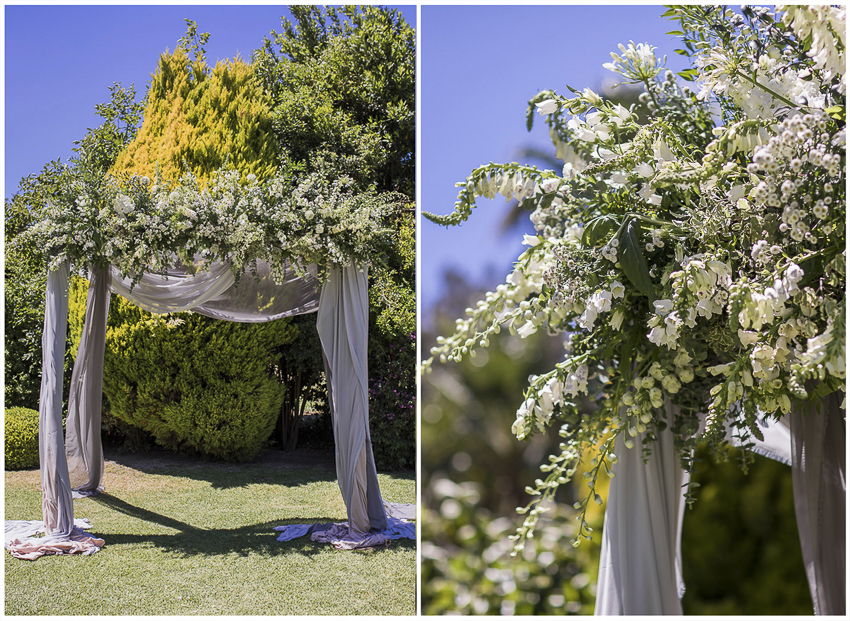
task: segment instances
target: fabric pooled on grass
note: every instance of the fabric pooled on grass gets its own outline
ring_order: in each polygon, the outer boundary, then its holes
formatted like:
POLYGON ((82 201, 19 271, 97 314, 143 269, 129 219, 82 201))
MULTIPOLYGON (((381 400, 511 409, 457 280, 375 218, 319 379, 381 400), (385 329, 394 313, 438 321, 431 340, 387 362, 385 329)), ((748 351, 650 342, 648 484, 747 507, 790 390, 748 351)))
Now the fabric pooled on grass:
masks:
POLYGON ((13 520, 5 522, 4 546, 14 557, 26 560, 34 560, 45 555, 79 553, 83 555, 90 555, 99 551, 105 544, 104 540, 93 536, 85 531, 92 528, 87 519, 75 519, 73 529, 69 535, 51 536, 44 535, 44 525, 42 521, 33 521, 13 520))
POLYGON ((387 528, 380 531, 374 531, 364 534, 357 534, 350 531, 348 523, 296 524, 274 527, 280 534, 276 539, 282 542, 289 541, 303 536, 310 535, 312 541, 328 543, 341 550, 348 550, 383 546, 390 540, 405 538, 416 540, 415 524, 406 520, 415 518, 415 505, 409 504, 391 503, 384 501, 387 518, 387 528))

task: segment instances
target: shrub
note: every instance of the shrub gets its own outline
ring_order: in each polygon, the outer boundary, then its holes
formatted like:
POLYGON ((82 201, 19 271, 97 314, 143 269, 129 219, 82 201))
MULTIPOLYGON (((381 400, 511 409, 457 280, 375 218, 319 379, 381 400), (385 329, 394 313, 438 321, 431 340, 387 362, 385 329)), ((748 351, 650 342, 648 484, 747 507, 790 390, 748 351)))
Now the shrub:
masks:
POLYGON ((415 401, 416 310, 415 297, 415 235, 414 210, 412 204, 396 218, 394 224, 396 231, 394 247, 386 254, 386 265, 375 264, 370 273, 370 343, 369 360, 370 382, 370 427, 376 466, 382 470, 395 470, 414 467, 416 458, 415 401))
POLYGON ((15 470, 35 468, 39 467, 39 413, 35 410, 19 407, 5 409, 5 469, 10 470, 15 470))
MULTIPOLYGON (((104 366, 105 419, 110 416, 150 433, 158 444, 168 449, 200 454, 228 461, 249 461, 263 448, 273 430, 284 399, 285 387, 268 374, 278 349, 295 338, 296 330, 288 319, 258 324, 239 324, 211 319, 192 313, 154 315, 140 309, 119 296, 113 296, 110 308, 104 366)), ((71 302, 71 330, 74 349, 78 346, 84 313, 87 286, 83 280, 72 285, 71 302)))
POLYGON ((377 369, 370 369, 370 430, 376 466, 379 470, 396 470, 414 467, 416 458, 415 399, 415 384, 410 370, 415 354, 415 333, 410 333, 407 337, 407 343, 390 342, 386 344, 388 350, 385 355, 373 356, 381 364, 377 369))

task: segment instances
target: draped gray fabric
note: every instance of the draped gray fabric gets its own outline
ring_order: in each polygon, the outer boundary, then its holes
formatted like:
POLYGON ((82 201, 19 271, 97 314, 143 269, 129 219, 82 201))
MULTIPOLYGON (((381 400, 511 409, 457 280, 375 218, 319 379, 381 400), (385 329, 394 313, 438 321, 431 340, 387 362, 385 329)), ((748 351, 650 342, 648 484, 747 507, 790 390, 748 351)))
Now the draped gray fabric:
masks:
POLYGON ((112 291, 124 297, 140 307, 154 313, 169 313, 188 310, 214 318, 235 322, 252 323, 270 321, 285 317, 316 312, 319 304, 318 279, 298 277, 292 269, 287 266, 282 283, 273 281, 268 263, 258 260, 256 277, 248 271, 236 282, 228 263, 218 263, 208 266, 196 273, 185 267, 170 268, 164 275, 147 273, 133 286, 130 278, 123 278, 117 268, 111 268, 112 280, 112 291))
POLYGON ((367 359, 368 347, 368 281, 366 269, 350 265, 343 268, 333 268, 327 281, 322 289, 317 320, 317 328, 322 344, 328 380, 334 430, 338 481, 347 508, 349 529, 355 536, 365 536, 371 529, 384 530, 388 525, 378 485, 369 430, 369 404, 367 359))
MULTIPOLYGON (((684 506, 683 486, 688 480, 680 465, 673 442, 673 435, 669 428, 659 433, 648 462, 644 465, 642 451, 643 433, 634 438, 634 448, 625 448, 621 435, 615 442, 615 452, 619 459, 616 477, 611 480, 603 530, 595 615, 653 615, 662 614, 681 615, 680 591, 683 585, 681 573, 680 533, 684 506)), ((668 403, 666 407, 669 421, 676 408, 668 403)))
POLYGON ((90 283, 88 291, 84 324, 79 350, 84 355, 78 355, 73 368, 66 423, 65 446, 71 483, 76 493, 85 495, 101 491, 104 466, 101 438, 103 368, 107 322, 110 299, 110 270, 92 265, 89 275, 90 283))
MULTIPOLYGON (((82 483, 80 491, 84 496, 102 489, 103 461, 100 434, 100 422, 104 353, 110 289, 146 309, 158 313, 190 309, 218 319, 245 322, 258 322, 318 311, 318 325, 326 363, 333 410, 338 474, 349 517, 350 535, 356 538, 373 529, 384 530, 388 524, 380 493, 369 434, 367 357, 368 349, 368 281, 365 269, 351 267, 334 269, 320 296, 316 278, 299 278, 288 268, 283 283, 272 283, 270 266, 260 262, 256 276, 247 272, 236 284, 228 264, 205 266, 203 271, 176 268, 163 275, 147 274, 134 286, 114 268, 91 270, 84 329, 72 377, 68 419, 67 452, 62 433, 62 393, 70 266, 66 263, 48 275, 43 343, 44 356, 40 408, 40 453, 43 493, 43 519, 47 534, 67 538, 86 535, 74 529, 73 504, 68 463, 82 483)), ((34 543, 29 540, 20 544, 29 554, 34 543)), ((86 543, 87 550, 97 547, 86 543)))
MULTIPOLYGON (((687 474, 683 472, 675 455, 670 431, 661 433, 647 464, 642 461, 640 435, 631 450, 625 448, 618 437, 615 451, 619 458, 617 477, 611 480, 605 516, 595 614, 683 614, 678 598, 685 593, 681 570, 681 536, 685 505, 683 495, 687 474), (672 516, 676 505, 678 509, 677 526, 672 528, 672 516)), ((844 417, 840 404, 842 393, 834 393, 828 397, 826 406, 807 415, 795 410, 778 421, 768 417, 761 425, 764 440, 754 440, 752 451, 792 466, 795 508, 803 555, 816 614, 846 615, 845 567, 846 517, 846 441, 844 417)), ((667 403, 668 417, 676 409, 667 403)))
POLYGON ((802 551, 814 607, 815 614, 846 615, 846 434, 844 416, 839 404, 843 394, 835 392, 828 396, 826 406, 817 412, 806 413, 796 410, 790 413, 792 445, 792 470, 795 510, 802 551))
POLYGON ((64 444, 62 420, 64 363, 68 312, 68 290, 70 267, 67 262, 47 274, 44 328, 42 341, 43 353, 43 367, 39 406, 39 452, 43 498, 43 520, 46 533, 51 536, 65 538, 70 536, 74 527, 73 504, 64 444))

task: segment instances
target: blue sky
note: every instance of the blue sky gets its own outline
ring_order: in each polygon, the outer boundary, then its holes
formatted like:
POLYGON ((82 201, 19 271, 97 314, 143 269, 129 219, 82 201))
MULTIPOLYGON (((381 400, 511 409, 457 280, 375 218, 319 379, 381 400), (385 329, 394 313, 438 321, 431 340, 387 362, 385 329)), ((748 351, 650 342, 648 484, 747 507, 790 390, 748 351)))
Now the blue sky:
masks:
MULTIPOLYGON (((453 184, 464 179, 475 167, 493 161, 499 163, 519 161, 521 148, 535 144, 553 152, 545 124, 537 122, 530 135, 524 126, 527 101, 547 87, 567 95, 566 84, 579 89, 589 87, 596 89, 606 80, 615 80, 617 75, 601 67, 620 44, 648 42, 658 48, 657 55, 668 55, 668 66, 677 72, 685 68, 685 59, 673 53, 677 40, 665 33, 677 29, 677 24, 661 17, 663 6, 423 6, 421 13, 421 210, 442 214, 451 212, 458 192, 453 184)), ((501 196, 493 201, 481 200, 467 223, 447 229, 421 219, 421 292, 423 325, 427 325, 427 314, 441 293, 444 270, 451 268, 491 288, 502 282, 521 249, 521 235, 499 236, 499 226, 508 206, 501 196)))
MULTIPOLYGON (((88 129, 102 123, 94 112, 94 106, 109 100, 109 86, 118 81, 126 87, 133 83, 140 98, 162 52, 175 49, 178 40, 186 31, 185 17, 198 23, 199 31, 212 34, 206 48, 208 63, 240 55, 247 60, 272 30, 281 31, 281 16, 290 17, 287 7, 278 5, 240 6, 53 6, 5 6, 5 174, 4 196, 9 197, 17 190, 20 179, 27 174, 39 172, 47 162, 59 158, 65 161, 72 155, 73 141, 82 138, 88 129)), ((416 6, 399 7, 408 24, 416 25, 416 6)))

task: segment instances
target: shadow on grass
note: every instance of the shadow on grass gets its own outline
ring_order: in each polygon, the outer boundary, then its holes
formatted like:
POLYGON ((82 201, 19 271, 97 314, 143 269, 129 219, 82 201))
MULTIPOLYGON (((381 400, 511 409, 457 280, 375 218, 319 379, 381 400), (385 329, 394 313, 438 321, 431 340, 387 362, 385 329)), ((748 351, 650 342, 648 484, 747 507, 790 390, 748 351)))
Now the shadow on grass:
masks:
MULTIPOLYGON (((208 483, 215 489, 243 488, 253 484, 266 484, 288 486, 297 486, 311 483, 337 481, 337 475, 334 462, 334 454, 300 449, 289 453, 270 449, 253 461, 244 463, 220 462, 162 451, 147 453, 109 453, 106 458, 118 464, 146 474, 181 477, 208 483)), ((416 480, 415 470, 384 472, 378 474, 401 480, 416 480)))
MULTIPOLYGON (((126 545, 138 545, 149 544, 166 551, 187 556, 214 556, 232 554, 243 556, 258 554, 269 556, 296 554, 309 557, 326 551, 331 547, 327 544, 314 542, 307 535, 284 543, 277 541, 278 533, 274 530, 275 526, 303 523, 318 523, 339 522, 336 518, 284 519, 230 529, 226 528, 204 529, 129 503, 107 493, 102 493, 90 499, 124 515, 180 531, 176 533, 164 535, 104 534, 92 531, 93 535, 105 537, 107 547, 126 545)), ((415 540, 397 540, 390 543, 392 547, 415 550, 415 540)))
POLYGON ((147 474, 162 476, 173 476, 206 482, 216 489, 237 488, 259 483, 287 485, 299 485, 307 482, 337 480, 333 454, 310 451, 298 451, 290 453, 269 450, 253 461, 241 463, 215 461, 201 457, 195 457, 157 450, 145 453, 133 453, 111 452, 106 455, 107 459, 125 467, 147 474))

